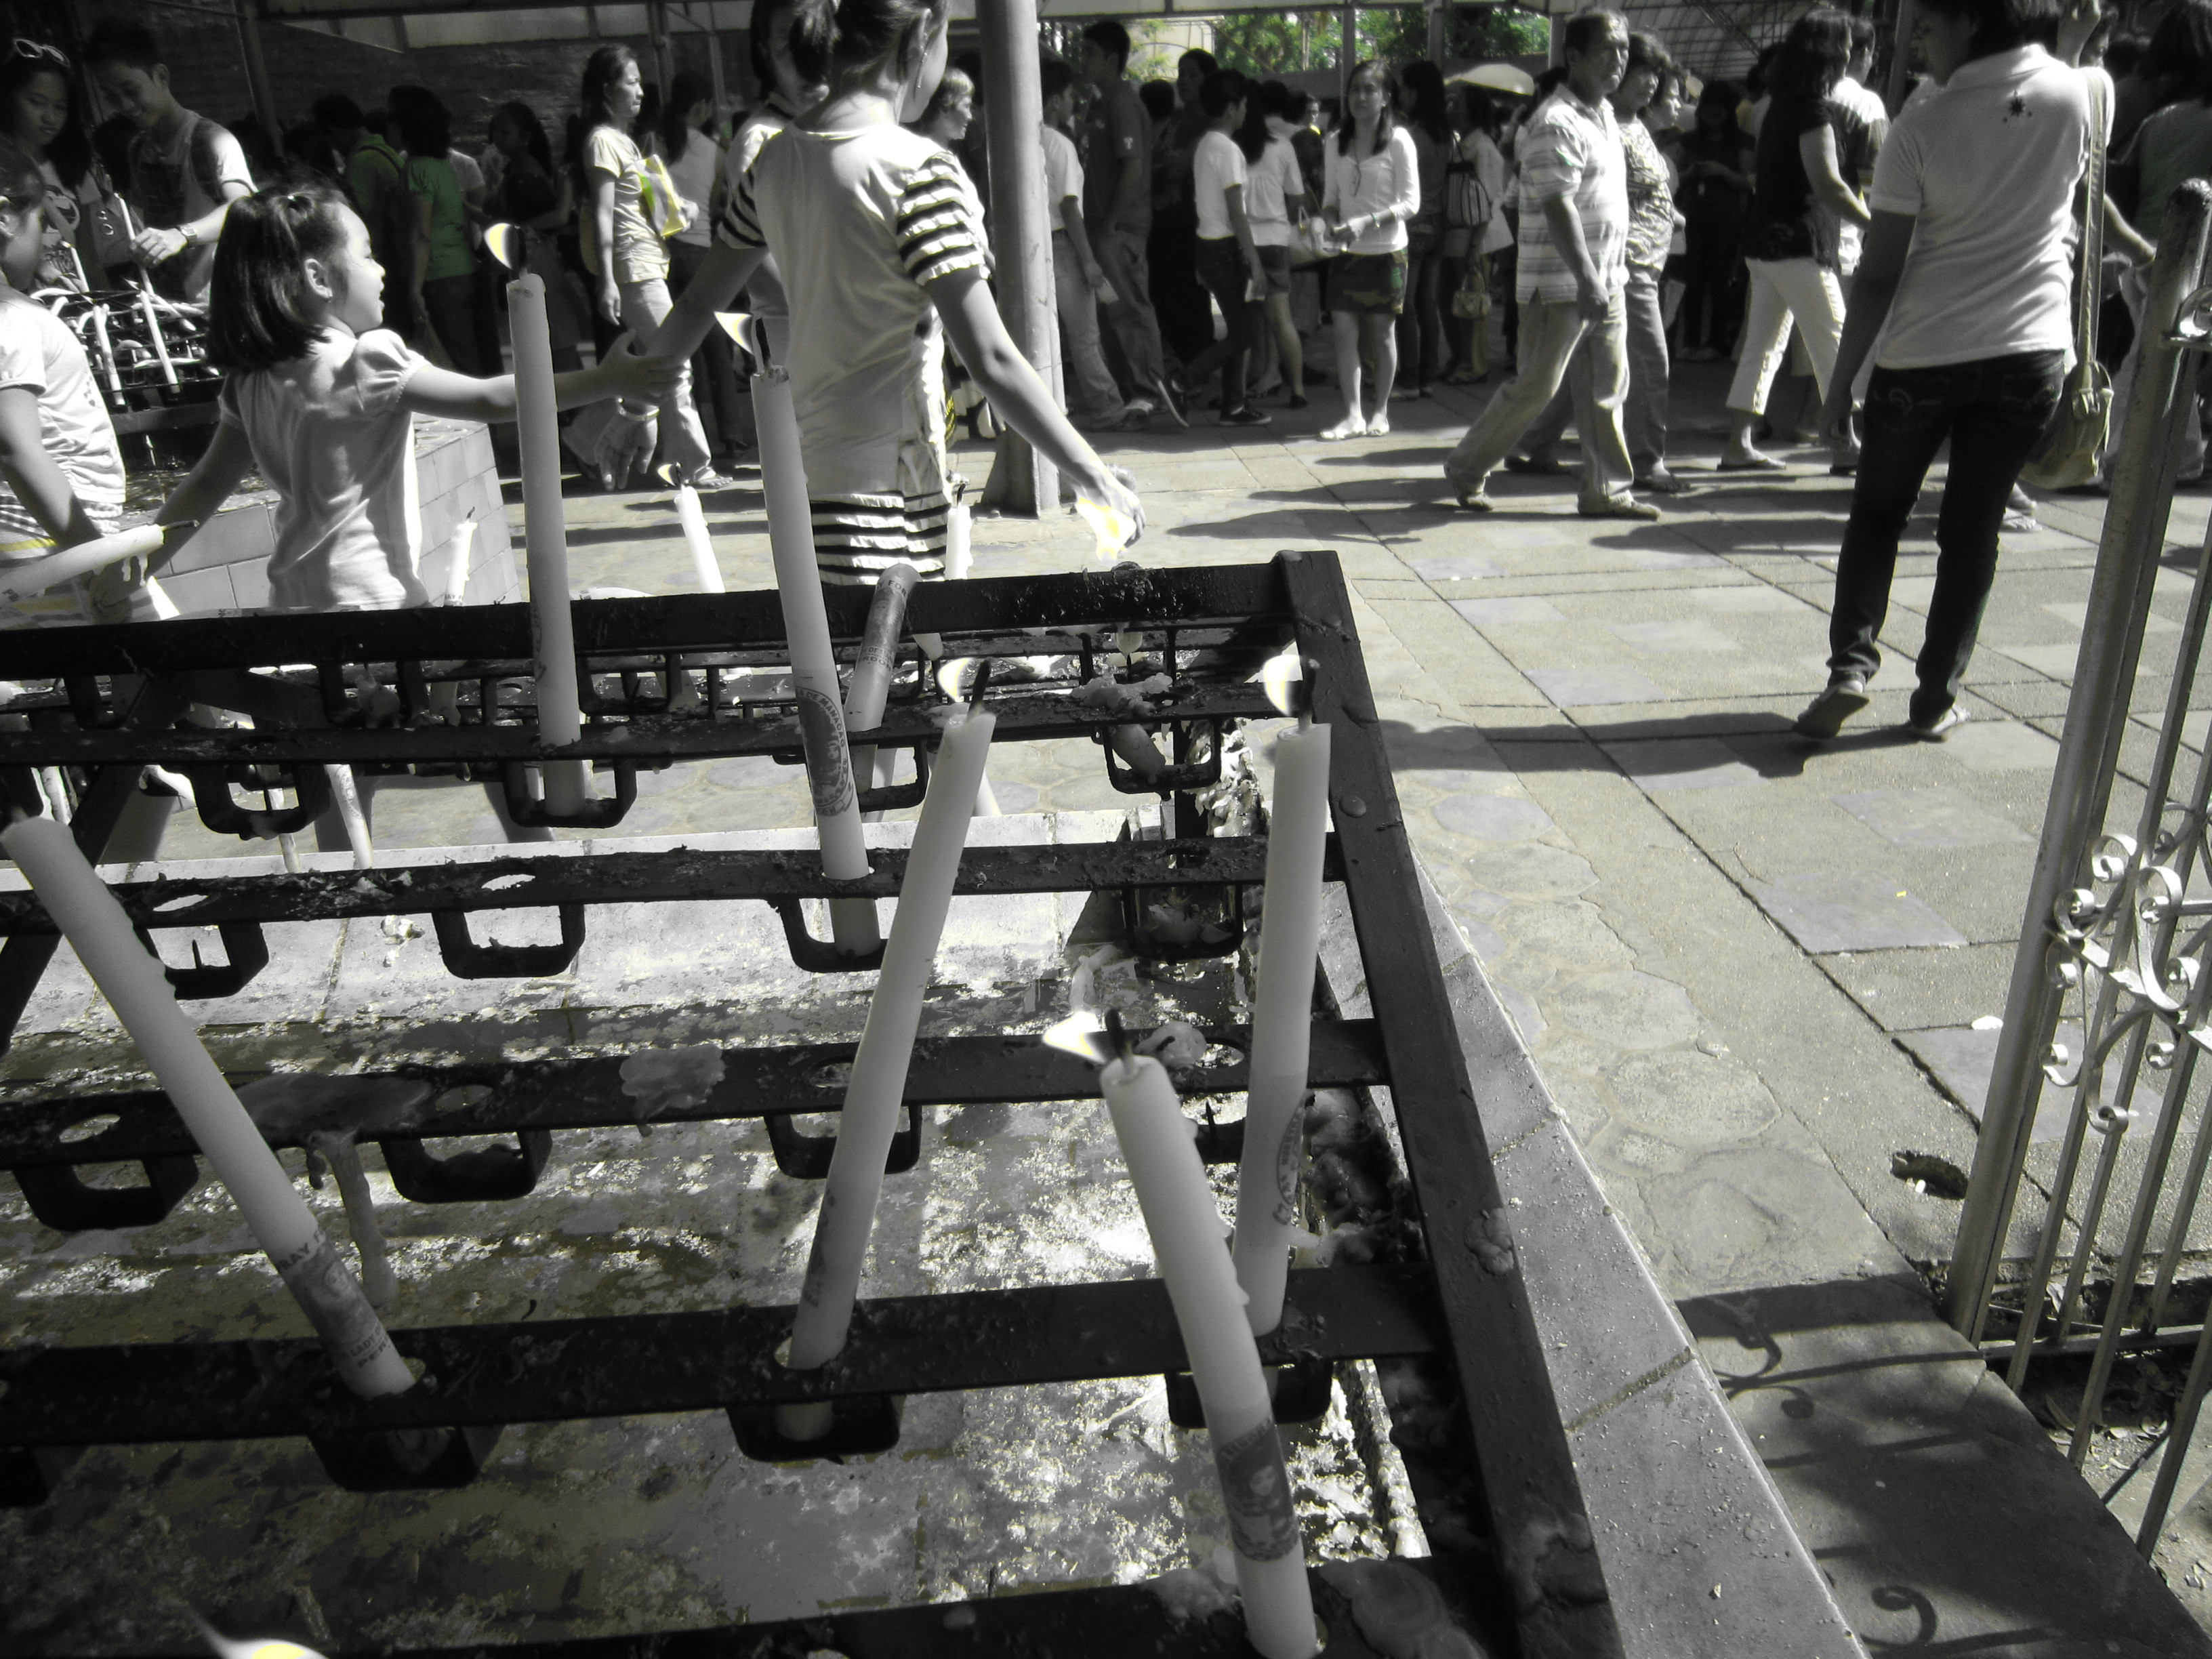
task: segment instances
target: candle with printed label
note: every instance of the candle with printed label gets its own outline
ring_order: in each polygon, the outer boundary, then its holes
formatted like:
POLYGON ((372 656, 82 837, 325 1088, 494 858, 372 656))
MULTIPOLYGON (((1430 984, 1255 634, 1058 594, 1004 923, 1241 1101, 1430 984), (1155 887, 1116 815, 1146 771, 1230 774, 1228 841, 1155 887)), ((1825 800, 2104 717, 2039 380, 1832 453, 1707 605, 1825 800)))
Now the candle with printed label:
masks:
MULTIPOLYGON (((1302 713, 1297 727, 1280 735, 1276 744, 1243 1152, 1239 1169, 1235 1249, 1237 1274, 1249 1299, 1246 1311, 1254 1333, 1274 1331, 1281 1319, 1291 1239, 1298 1222, 1297 1189, 1322 910, 1331 730, 1302 713)), ((1285 709, 1296 702, 1288 672, 1270 665, 1270 692, 1285 709)))
MULTIPOLYGON (((1302 1543, 1268 1386, 1228 1249, 1224 1227, 1195 1145, 1196 1127, 1184 1113, 1169 1073, 1157 1060, 1132 1053, 1109 1017, 1112 1055, 1101 1073, 1101 1086, 1183 1341, 1205 1416, 1228 1522, 1249 1641, 1267 1659, 1308 1659, 1318 1650, 1302 1543)), ((1073 1047, 1063 1033, 1051 1039, 1073 1047)))
MULTIPOLYGON (((507 285, 514 350, 517 426, 525 517, 525 534, 536 669, 537 714, 540 743, 551 745, 573 744, 580 738, 581 715, 573 630, 565 520, 561 495, 560 441, 544 280, 527 273, 507 285)), ((545 805, 556 813, 576 813, 588 797, 586 763, 564 760, 541 768, 545 805)))
MULTIPOLYGON (((801 1370, 822 1366, 844 1347, 884 1176, 884 1164, 899 1120, 908 1066, 995 725, 995 717, 977 708, 959 708, 942 739, 912 845, 884 959, 851 1073, 787 1363, 801 1370)), ((830 1427, 830 1409, 826 1404, 778 1407, 778 1431, 793 1439, 817 1438, 830 1427)))
MULTIPOLYGON (((878 575, 844 706, 848 732, 872 730, 881 723, 895 667, 907 605, 920 574, 915 566, 903 561, 894 563, 878 575)), ((853 749, 853 768, 858 788, 890 780, 878 777, 877 752, 872 744, 853 749)))
MULTIPOLYGON (((812 537, 811 513, 788 380, 779 368, 754 374, 751 383, 772 554, 781 606, 823 872, 835 879, 856 879, 869 874, 853 763, 812 537)), ((830 906, 835 948, 848 955, 866 955, 882 943, 874 903, 866 900, 832 900, 830 906)))
POLYGON ((181 1010, 162 969, 141 944, 125 910, 90 866, 68 829, 49 818, 24 818, 0 831, 0 848, 14 860, 131 1037, 268 1256, 321 1337, 343 1382, 364 1398, 398 1394, 412 1388, 413 1379, 362 1291, 181 1010))

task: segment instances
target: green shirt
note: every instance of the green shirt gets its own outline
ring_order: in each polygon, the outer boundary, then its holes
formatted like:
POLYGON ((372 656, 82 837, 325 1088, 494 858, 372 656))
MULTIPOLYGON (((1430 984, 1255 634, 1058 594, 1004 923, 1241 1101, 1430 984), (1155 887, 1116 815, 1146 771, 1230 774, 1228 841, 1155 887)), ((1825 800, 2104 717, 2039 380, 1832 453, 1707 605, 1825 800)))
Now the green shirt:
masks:
POLYGON ((468 242, 463 199, 458 180, 447 160, 442 157, 410 157, 405 173, 412 197, 430 205, 429 258, 425 281, 471 275, 475 270, 475 260, 468 242))

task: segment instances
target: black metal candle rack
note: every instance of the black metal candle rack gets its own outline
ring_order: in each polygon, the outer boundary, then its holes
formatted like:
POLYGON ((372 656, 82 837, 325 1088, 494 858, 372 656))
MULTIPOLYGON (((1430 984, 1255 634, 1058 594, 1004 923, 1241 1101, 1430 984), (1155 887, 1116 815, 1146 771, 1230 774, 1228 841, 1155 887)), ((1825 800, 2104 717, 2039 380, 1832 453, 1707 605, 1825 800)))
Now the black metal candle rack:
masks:
MULTIPOLYGON (((953 658, 1066 658, 1074 675, 990 689, 999 743, 1092 737, 1117 790, 1171 801, 1162 839, 970 849, 957 878, 963 896, 1085 890, 1118 902, 1128 945, 1152 961, 1237 951, 1245 890, 1263 881, 1264 836, 1206 834, 1197 794, 1218 780, 1225 731, 1273 713, 1252 674, 1293 643, 1305 662, 1315 717, 1334 727, 1328 878, 1346 889, 1375 1017, 1345 1020, 1318 990, 1310 1079, 1315 1087, 1389 1088, 1409 1184, 1406 1259, 1293 1272, 1284 1324, 1260 1346, 1283 1371, 1279 1416, 1318 1416, 1336 1365, 1361 1358, 1448 1370, 1449 1467, 1481 1537, 1423 1565, 1496 1654, 1605 1656, 1620 1644, 1458 1042, 1336 555, 1292 550, 1261 564, 923 585, 907 621, 953 658), (1097 706, 1077 690, 1128 663, 1133 631, 1143 673, 1170 677, 1146 713, 1097 706), (1105 734, 1132 720, 1171 740, 1169 768, 1148 782, 1115 762, 1105 734), (1147 933, 1150 903, 1164 893, 1223 919, 1210 938, 1172 945, 1147 933)), ((541 747, 531 705, 529 611, 520 606, 192 621, 10 635, 3 672, 53 692, 13 706, 29 729, 0 732, 0 791, 33 805, 40 769, 70 774, 79 844, 99 858, 149 765, 185 780, 208 827, 250 837, 304 830, 329 800, 322 767, 499 781, 520 820, 613 829, 634 799, 638 768, 748 755, 801 759, 775 593, 580 602, 573 611, 588 724, 575 744, 541 747), (588 760, 615 791, 562 819, 532 795, 529 769, 550 759, 588 760)), ((0 1352, 0 1504, 39 1504, 87 1445, 307 1436, 338 1484, 362 1492, 466 1484, 507 1423, 721 1409, 747 1455, 773 1460, 888 1449, 905 1395, 1164 1374, 1178 1422, 1196 1412, 1164 1286, 1143 1280, 864 1302, 845 1352, 819 1371, 787 1371, 774 1357, 792 1310, 772 1308, 394 1330, 424 1381, 402 1397, 356 1399, 313 1340, 45 1347, 0 1352), (836 1407, 830 1439, 793 1447, 774 1433, 776 1405, 828 1400, 836 1407)), ((896 895, 905 855, 878 850, 866 880, 827 880, 811 852, 677 850, 526 857, 391 870, 125 882, 115 891, 141 930, 216 927, 228 960, 169 969, 182 998, 232 995, 268 962, 267 923, 428 913, 448 971, 469 978, 556 973, 575 957, 595 904, 752 899, 778 909, 794 962, 816 972, 866 969, 809 933, 805 900, 896 895), (471 939, 471 915, 517 907, 557 910, 559 944, 510 947, 471 939)), ((1235 1620, 1175 1623, 1141 1590, 1085 1589, 817 1620, 490 1650, 509 1655, 969 1654, 1246 1652, 1235 1620)), ((635 1122, 613 1059, 398 1066, 418 1084, 363 1115, 400 1194, 420 1203, 506 1200, 531 1191, 558 1132, 635 1122), (440 1139, 489 1133, 513 1143, 441 1157, 440 1139)), ((0 1154, 39 1219, 59 1230, 144 1225, 163 1218, 199 1178, 194 1145, 160 1091, 21 1097, 0 1109, 0 1154), (87 1186, 75 1166, 137 1162, 143 1186, 87 1186)), ((1027 1035, 925 1041, 915 1053, 890 1170, 912 1167, 926 1107, 1093 1098, 1096 1072, 1027 1035)), ((799 1133, 795 1116, 839 1109, 839 1043, 726 1048, 722 1082, 663 1121, 763 1118, 787 1174, 820 1178, 833 1142, 799 1133)), ((11 1036, 58 941, 34 896, 0 893, 0 1031, 11 1036)), ((904 678, 870 744, 913 751, 926 779, 938 684, 926 670, 904 678)), ((1248 1027, 1207 1032, 1230 1059, 1181 1073, 1186 1095, 1242 1090, 1248 1027)), ((829 589, 831 630, 848 654, 865 622, 866 592, 829 589)), ((1242 1124, 1207 1125, 1200 1146, 1211 1163, 1237 1158, 1242 1124)), ((863 794, 869 808, 915 804, 920 783, 863 794)), ((1338 1616, 1329 1653, 1368 1651, 1338 1616)), ((1324 1617, 1346 1607, 1317 1577, 1324 1617)))

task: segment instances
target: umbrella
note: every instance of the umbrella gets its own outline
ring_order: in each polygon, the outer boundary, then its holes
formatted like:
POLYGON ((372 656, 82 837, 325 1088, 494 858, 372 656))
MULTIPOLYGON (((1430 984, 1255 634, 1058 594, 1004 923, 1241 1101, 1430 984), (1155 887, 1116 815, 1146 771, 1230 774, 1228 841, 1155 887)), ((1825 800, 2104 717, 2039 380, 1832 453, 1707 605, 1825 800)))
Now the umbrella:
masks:
POLYGON ((1535 89, 1534 81, 1525 70, 1508 63, 1489 63, 1478 65, 1449 76, 1451 82, 1479 86, 1501 92, 1521 96, 1532 96, 1535 89))

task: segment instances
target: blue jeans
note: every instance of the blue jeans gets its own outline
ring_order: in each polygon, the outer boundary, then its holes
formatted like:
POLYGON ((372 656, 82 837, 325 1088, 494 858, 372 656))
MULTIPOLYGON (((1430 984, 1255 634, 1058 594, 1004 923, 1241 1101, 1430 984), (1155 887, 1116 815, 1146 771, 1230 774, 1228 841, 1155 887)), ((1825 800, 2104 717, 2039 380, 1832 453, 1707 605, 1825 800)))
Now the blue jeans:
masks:
POLYGON ((1885 620, 1899 540, 1929 466, 1947 440, 1951 452, 1937 527, 1938 565, 1910 713, 1915 722, 1929 723, 1955 703, 1996 572, 2002 516, 2020 471, 2055 411, 2063 380, 2063 353, 2048 350, 1912 370, 1875 369, 1864 404, 1863 447, 1838 569, 1830 633, 1832 678, 1872 678, 1881 659, 1875 641, 1885 620))

